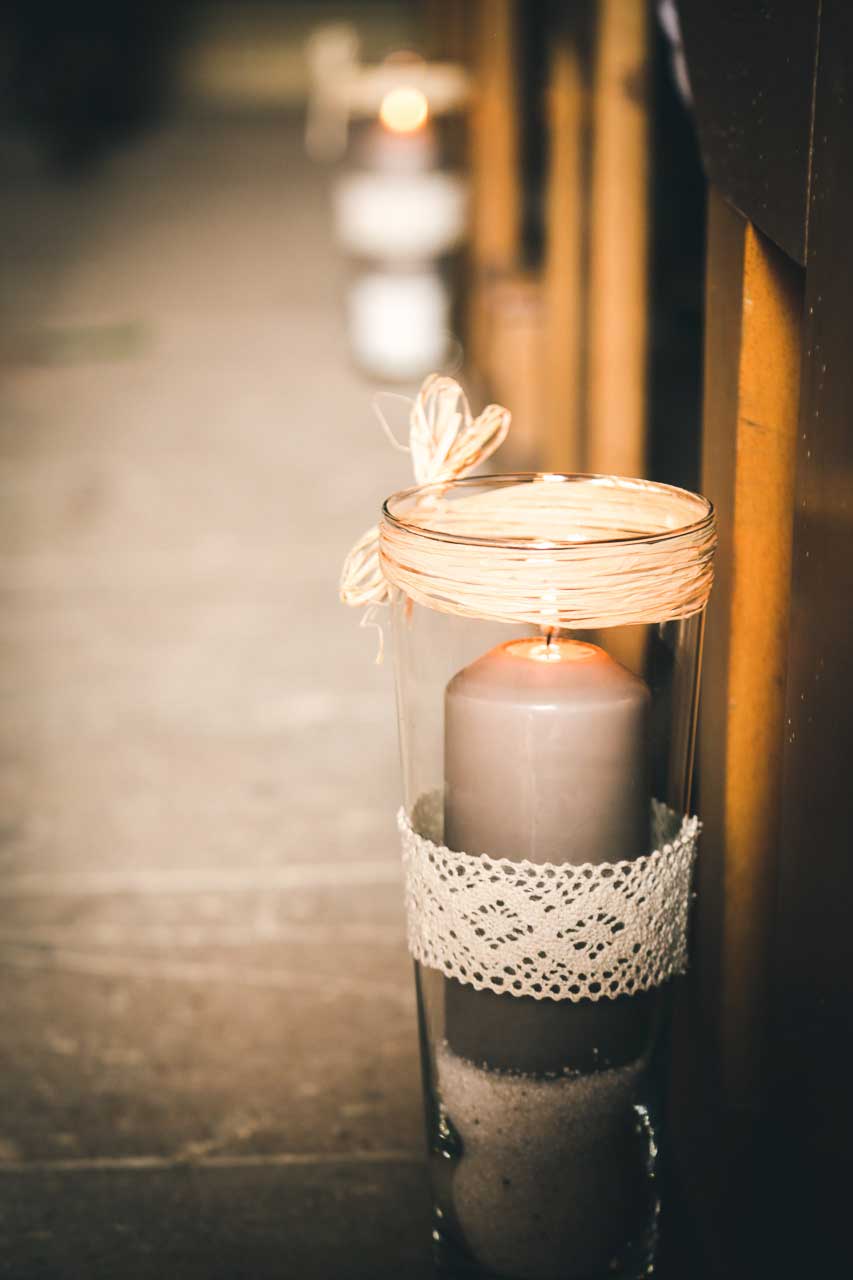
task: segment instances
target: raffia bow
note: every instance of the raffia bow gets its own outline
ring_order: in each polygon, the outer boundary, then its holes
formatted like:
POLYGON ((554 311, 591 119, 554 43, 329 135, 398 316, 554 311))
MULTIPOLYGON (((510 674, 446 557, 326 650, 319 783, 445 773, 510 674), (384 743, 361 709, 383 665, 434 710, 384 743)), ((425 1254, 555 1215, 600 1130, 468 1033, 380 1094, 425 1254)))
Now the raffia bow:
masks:
MULTIPOLYGON (((425 379, 412 406, 408 450, 411 454, 415 479, 419 485, 452 480, 466 475, 492 455, 505 440, 511 421, 510 411, 496 404, 488 405, 478 417, 473 418, 466 396, 458 383, 450 377, 433 374, 425 379)), ((382 572, 379 555, 379 529, 375 524, 354 545, 345 560, 340 583, 340 598, 345 604, 356 607, 370 607, 386 603, 389 597, 389 586, 382 572)))

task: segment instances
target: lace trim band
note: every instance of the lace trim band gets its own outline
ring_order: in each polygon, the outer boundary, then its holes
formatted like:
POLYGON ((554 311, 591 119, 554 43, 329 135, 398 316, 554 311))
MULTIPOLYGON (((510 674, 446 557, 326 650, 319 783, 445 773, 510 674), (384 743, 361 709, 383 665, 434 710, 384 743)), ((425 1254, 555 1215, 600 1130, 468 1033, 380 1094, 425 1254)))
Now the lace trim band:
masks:
POLYGON ((454 852, 441 845, 443 818, 441 793, 432 793, 419 799, 410 818, 402 808, 398 816, 405 872, 408 945, 414 959, 475 988, 540 999, 571 1000, 612 998, 656 987, 687 968, 687 929, 691 877, 701 823, 694 817, 680 818, 673 810, 653 800, 652 825, 654 851, 636 860, 584 865, 519 862, 454 852))

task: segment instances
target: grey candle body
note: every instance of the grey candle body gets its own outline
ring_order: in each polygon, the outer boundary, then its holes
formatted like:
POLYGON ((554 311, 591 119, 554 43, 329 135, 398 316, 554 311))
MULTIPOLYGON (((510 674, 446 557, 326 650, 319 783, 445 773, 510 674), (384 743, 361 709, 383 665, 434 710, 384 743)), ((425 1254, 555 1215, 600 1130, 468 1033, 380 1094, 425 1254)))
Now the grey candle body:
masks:
POLYGON ((447 687, 445 706, 445 838, 450 848, 520 861, 564 863, 597 863, 637 857, 647 853, 649 819, 648 746, 649 693, 646 684, 595 646, 560 640, 549 646, 537 641, 498 646, 457 674, 447 687), (530 652, 552 652, 564 655, 552 660, 524 656, 530 652))
MULTIPOLYGON (((455 676, 447 687, 445 705, 445 843, 456 851, 544 863, 597 863, 635 858, 649 852, 648 726, 650 697, 647 685, 597 647, 576 642, 514 641, 491 650, 455 676)), ((446 1037, 451 1048, 471 1060, 499 1068, 547 1075, 569 1069, 589 1070, 634 1060, 644 1051, 652 1031, 654 995, 574 1004, 483 992, 449 979, 446 985, 446 1037)))

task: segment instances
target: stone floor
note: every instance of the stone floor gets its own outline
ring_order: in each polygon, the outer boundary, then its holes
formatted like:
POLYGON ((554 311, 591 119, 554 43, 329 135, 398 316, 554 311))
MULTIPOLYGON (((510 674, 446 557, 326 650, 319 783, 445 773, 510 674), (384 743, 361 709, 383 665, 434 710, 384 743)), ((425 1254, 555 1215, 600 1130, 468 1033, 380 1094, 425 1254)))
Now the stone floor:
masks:
POLYGON ((404 940, 394 819, 398 777, 389 666, 374 666, 375 640, 336 600, 340 560, 385 493, 408 482, 406 461, 387 447, 370 414, 371 387, 349 367, 341 317, 342 267, 331 244, 326 175, 307 166, 295 123, 259 120, 179 120, 126 148, 97 173, 68 185, 45 176, 24 152, 4 151, 0 442, 0 815, 0 1275, 17 1277, 253 1277, 421 1277, 430 1273, 413 998, 404 940))

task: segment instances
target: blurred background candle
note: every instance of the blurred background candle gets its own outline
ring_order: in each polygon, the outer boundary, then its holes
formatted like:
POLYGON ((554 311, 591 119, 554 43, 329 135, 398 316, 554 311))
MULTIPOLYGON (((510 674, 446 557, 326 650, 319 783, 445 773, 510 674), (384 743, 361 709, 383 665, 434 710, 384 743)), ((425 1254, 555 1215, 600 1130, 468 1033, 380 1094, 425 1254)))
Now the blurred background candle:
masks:
POLYGON ((444 362, 450 338, 451 294, 443 261, 463 243, 467 222, 467 188, 462 176, 439 167, 439 138, 431 122, 427 95, 415 86, 402 84, 385 93, 376 119, 362 132, 354 147, 356 164, 338 178, 333 191, 337 240, 356 265, 346 301, 350 344, 356 363, 374 376, 401 380, 414 379, 444 362))

